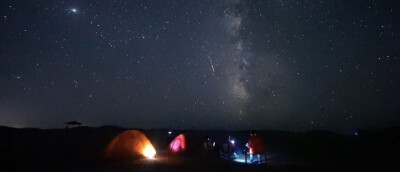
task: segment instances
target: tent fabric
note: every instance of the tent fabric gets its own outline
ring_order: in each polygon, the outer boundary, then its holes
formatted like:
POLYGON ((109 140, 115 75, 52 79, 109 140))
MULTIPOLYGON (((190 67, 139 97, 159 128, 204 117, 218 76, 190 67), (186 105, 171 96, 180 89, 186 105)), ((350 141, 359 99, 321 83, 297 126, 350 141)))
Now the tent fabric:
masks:
POLYGON ((170 143, 169 147, 170 151, 175 152, 181 152, 185 150, 186 144, 185 135, 181 134, 179 135, 170 143))
POLYGON ((154 153, 155 155, 155 151, 153 146, 149 140, 142 132, 135 130, 127 130, 120 134, 111 141, 107 147, 105 151, 105 155, 106 159, 118 160, 129 159, 145 156, 146 154, 146 150, 148 153, 148 150, 153 151, 154 149, 154 153))
POLYGON ((258 136, 253 136, 251 137, 250 138, 248 142, 250 151, 250 152, 254 154, 262 154, 263 150, 263 146, 262 141, 258 136))

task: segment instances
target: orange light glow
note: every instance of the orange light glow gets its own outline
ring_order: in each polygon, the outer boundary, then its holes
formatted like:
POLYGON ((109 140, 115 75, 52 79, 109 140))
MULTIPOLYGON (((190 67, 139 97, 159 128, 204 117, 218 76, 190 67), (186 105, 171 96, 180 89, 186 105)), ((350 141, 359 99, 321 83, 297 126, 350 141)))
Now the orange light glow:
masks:
POLYGON ((142 155, 148 158, 154 158, 155 154, 156 156, 156 151, 153 146, 152 144, 147 144, 143 150, 142 154, 144 154, 142 155))
POLYGON ((124 160, 141 157, 152 158, 156 155, 156 151, 153 146, 149 139, 141 132, 137 130, 127 130, 120 134, 111 141, 105 150, 104 155, 106 159, 111 160, 124 160))

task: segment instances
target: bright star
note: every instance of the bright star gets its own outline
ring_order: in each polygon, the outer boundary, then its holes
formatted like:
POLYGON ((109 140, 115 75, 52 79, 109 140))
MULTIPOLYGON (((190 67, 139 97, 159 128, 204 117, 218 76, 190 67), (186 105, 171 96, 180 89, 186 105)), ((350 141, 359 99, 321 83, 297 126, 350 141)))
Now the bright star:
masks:
POLYGON ((75 13, 77 12, 77 9, 75 8, 73 8, 69 10, 72 12, 75 13))

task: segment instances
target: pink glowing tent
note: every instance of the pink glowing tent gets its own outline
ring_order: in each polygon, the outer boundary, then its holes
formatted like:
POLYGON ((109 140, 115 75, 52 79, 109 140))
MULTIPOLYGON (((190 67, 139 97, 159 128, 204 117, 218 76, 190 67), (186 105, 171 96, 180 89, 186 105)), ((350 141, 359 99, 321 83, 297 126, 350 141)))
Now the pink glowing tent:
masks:
POLYGON ((185 139, 185 135, 181 134, 179 135, 170 143, 169 148, 171 152, 183 152, 185 149, 186 143, 185 139))

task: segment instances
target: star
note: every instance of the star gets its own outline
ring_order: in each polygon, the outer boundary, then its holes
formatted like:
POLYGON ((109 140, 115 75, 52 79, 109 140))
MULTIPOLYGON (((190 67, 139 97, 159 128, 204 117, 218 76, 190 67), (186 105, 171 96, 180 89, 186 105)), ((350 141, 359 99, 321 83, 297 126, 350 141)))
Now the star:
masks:
POLYGON ((75 13, 79 12, 78 11, 76 8, 72 8, 71 7, 70 12, 75 13))
MULTIPOLYGON (((387 3, 371 6, 368 15, 364 15, 368 3, 344 3, 338 0, 322 4, 313 1, 298 4, 294 1, 282 1, 283 3, 271 3, 260 1, 235 0, 222 3, 209 3, 197 0, 150 2, 128 1, 124 3, 110 3, 106 0, 99 0, 95 3, 87 1, 57 3, 52 5, 45 1, 38 1, 33 5, 26 3, 0 5, 0 22, 8 25, 0 29, 2 37, 0 63, 0 117, 7 111, 7 120, 0 120, 0 125, 34 125, 40 127, 50 127, 59 125, 61 121, 78 117, 86 122, 106 125, 110 122, 126 127, 171 127, 195 129, 208 128, 235 129, 289 129, 304 130, 317 129, 323 123, 328 130, 353 133, 355 128, 373 125, 375 120, 388 125, 400 120, 397 111, 400 84, 398 65, 400 55, 396 42, 396 31, 395 9, 390 11, 387 3), (327 11, 326 15, 315 17, 310 11, 327 11), (351 11, 351 16, 347 16, 342 10, 351 11), (10 113, 21 113, 25 113, 15 117, 10 113), (55 114, 53 118, 48 118, 48 113, 55 114), (113 113, 119 114, 108 121, 113 113), (15 19, 24 19, 18 22, 11 22, 15 19), (339 113, 345 108, 348 113, 339 113), (386 14, 373 16, 377 12, 386 14), (31 112, 30 107, 34 107, 35 111, 31 112)), ((393 1, 392 7, 400 5, 393 1)))

